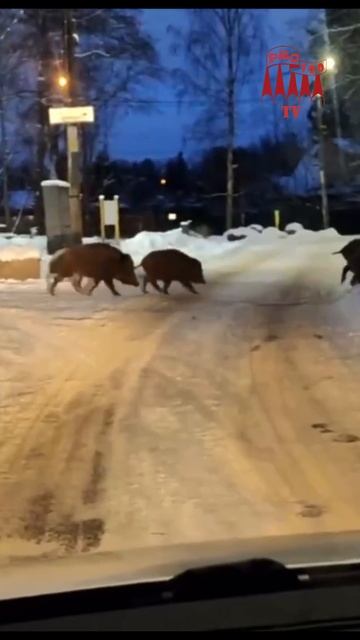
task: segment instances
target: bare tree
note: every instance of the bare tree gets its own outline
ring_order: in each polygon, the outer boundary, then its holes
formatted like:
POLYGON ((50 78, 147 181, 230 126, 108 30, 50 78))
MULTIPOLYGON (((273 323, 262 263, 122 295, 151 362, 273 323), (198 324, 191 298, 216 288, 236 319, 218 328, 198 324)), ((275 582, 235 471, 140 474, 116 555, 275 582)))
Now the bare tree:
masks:
MULTIPOLYGON (((30 9, 14 10, 2 9, 0 13, 0 50, 2 65, 0 72, 0 133, 3 137, 2 150, 4 167, 7 128, 4 123, 9 114, 22 113, 21 126, 18 126, 12 141, 12 146, 21 149, 25 138, 27 147, 34 149, 34 184, 38 185, 48 174, 49 170, 55 171, 56 163, 64 146, 63 133, 60 128, 48 127, 48 107, 66 103, 67 95, 63 93, 57 84, 58 75, 66 70, 64 46, 65 42, 65 9, 30 9), (6 92, 14 96, 15 103, 8 109, 9 102, 3 103, 1 91, 7 82, 6 92), (13 14, 18 17, 18 29, 8 29, 13 14), (7 39, 2 42, 2 26, 3 24, 7 39), (9 40, 10 32, 12 37, 12 49, 9 40)), ((84 143, 89 133, 90 140, 86 148, 87 159, 93 157, 99 139, 106 139, 113 117, 121 107, 129 109, 133 107, 132 101, 142 98, 149 82, 159 77, 160 69, 156 50, 151 37, 143 31, 140 10, 110 9, 76 9, 72 11, 74 31, 75 63, 73 74, 75 103, 80 104, 90 103, 95 105, 97 124, 93 134, 99 136, 97 142, 88 127, 84 132, 84 143)), ((37 211, 41 212, 41 198, 38 192, 37 211)))
POLYGON ((95 106, 97 113, 102 113, 93 132, 87 131, 85 136, 89 138, 88 152, 92 149, 92 160, 97 148, 107 148, 112 123, 116 115, 136 109, 151 109, 151 102, 147 92, 152 90, 154 81, 161 79, 162 71, 157 52, 151 36, 142 29, 141 10, 126 10, 120 9, 104 10, 80 9, 75 12, 77 29, 80 37, 80 41, 76 56, 78 62, 79 94, 80 99, 95 106))
POLYGON ((22 10, 18 9, 2 9, 0 12, 0 56, 1 60, 0 75, 0 137, 1 141, 0 154, 0 173, 2 189, 1 199, 5 215, 5 221, 8 229, 10 224, 9 187, 9 166, 11 155, 9 144, 8 128, 11 123, 14 109, 14 101, 17 96, 19 81, 19 65, 21 57, 19 50, 16 46, 16 37, 19 27, 19 22, 22 16, 22 10))
POLYGON ((233 217, 234 173, 233 159, 236 136, 238 131, 237 108, 240 92, 251 72, 250 57, 252 44, 257 43, 254 37, 256 25, 252 11, 243 9, 193 9, 190 13, 190 26, 185 34, 173 27, 168 28, 173 35, 174 42, 172 48, 173 53, 183 56, 183 66, 174 70, 174 78, 177 84, 179 99, 191 95, 200 109, 200 115, 193 124, 197 137, 210 139, 212 143, 217 136, 226 140, 227 156, 226 223, 227 228, 232 227, 233 217))
POLYGON ((328 9, 319 11, 316 19, 311 22, 308 29, 311 38, 310 43, 311 51, 319 56, 335 58, 335 70, 325 75, 325 88, 328 92, 334 121, 334 133, 337 137, 348 136, 351 129, 352 137, 360 139, 360 63, 358 53, 358 43, 360 32, 360 9, 328 9), (343 120, 342 108, 349 117, 349 123, 343 120))

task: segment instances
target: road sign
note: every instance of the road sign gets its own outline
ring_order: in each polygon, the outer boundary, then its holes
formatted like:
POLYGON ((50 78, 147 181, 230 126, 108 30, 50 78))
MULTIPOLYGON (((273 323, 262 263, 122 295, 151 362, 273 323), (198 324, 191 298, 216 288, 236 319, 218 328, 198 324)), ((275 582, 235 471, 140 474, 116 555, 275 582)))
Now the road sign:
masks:
POLYGON ((49 121, 51 125, 67 124, 86 123, 90 123, 94 122, 94 106, 80 106, 78 107, 69 107, 49 108, 49 121))

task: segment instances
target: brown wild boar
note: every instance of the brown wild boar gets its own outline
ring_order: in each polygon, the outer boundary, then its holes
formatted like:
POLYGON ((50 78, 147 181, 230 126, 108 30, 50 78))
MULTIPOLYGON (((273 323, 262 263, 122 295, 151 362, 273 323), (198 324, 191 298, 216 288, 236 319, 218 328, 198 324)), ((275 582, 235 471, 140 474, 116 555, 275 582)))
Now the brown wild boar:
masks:
POLYGON ((114 247, 101 243, 86 244, 60 250, 50 259, 48 281, 49 291, 53 296, 57 284, 66 278, 70 278, 74 289, 81 294, 85 291, 81 288, 81 281, 84 276, 93 281, 92 286, 86 292, 89 296, 102 280, 114 295, 121 295, 114 287, 113 279, 117 279, 126 285, 139 286, 134 270, 134 265, 131 256, 123 253, 114 247), (51 275, 55 276, 51 283, 51 275))
POLYGON ((345 279, 348 272, 351 271, 354 275, 351 281, 351 285, 358 283, 360 279, 360 239, 354 239, 351 241, 339 251, 334 252, 333 255, 340 254, 343 256, 347 263, 342 270, 341 283, 343 283, 345 279))
POLYGON ((157 291, 167 294, 170 286, 173 281, 177 281, 181 283, 183 287, 195 294, 199 293, 194 288, 192 283, 206 284, 201 263, 198 259, 192 258, 180 251, 175 249, 160 250, 153 251, 143 258, 142 262, 136 268, 142 267, 145 273, 142 288, 143 293, 147 293, 146 288, 149 281, 157 291), (164 282, 162 291, 157 282, 158 280, 164 282))

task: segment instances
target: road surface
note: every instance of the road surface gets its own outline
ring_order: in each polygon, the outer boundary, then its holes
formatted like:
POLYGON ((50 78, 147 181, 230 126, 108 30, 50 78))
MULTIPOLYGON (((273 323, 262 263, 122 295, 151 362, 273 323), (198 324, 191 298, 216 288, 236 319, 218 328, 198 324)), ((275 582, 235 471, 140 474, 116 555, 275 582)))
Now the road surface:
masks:
POLYGON ((138 290, 125 288, 123 298, 115 299, 101 286, 90 299, 75 294, 67 284, 59 285, 56 298, 51 298, 37 285, 2 287, 0 331, 0 506, 0 559, 130 549, 217 540, 360 529, 360 328, 360 293, 338 289, 342 258, 329 256, 334 242, 320 253, 315 245, 296 253, 266 249, 255 260, 238 259, 228 268, 213 273, 197 298, 175 286, 169 298, 153 293, 143 297, 138 290), (319 268, 313 269, 310 263, 316 257, 319 268))

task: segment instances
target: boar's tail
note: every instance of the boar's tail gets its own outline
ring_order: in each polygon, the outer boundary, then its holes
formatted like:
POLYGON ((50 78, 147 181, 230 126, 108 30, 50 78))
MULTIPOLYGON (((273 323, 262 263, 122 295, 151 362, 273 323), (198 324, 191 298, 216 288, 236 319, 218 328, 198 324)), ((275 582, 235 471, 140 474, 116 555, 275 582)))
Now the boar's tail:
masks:
POLYGON ((335 251, 337 252, 332 252, 332 256, 333 255, 341 254, 341 251, 335 251))

